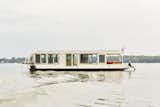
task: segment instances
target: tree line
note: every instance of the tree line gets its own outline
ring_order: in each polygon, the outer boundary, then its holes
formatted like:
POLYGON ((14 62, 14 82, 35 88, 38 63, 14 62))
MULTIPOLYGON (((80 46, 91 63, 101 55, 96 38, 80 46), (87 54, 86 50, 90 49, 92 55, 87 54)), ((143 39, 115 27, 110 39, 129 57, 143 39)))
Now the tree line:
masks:
POLYGON ((0 58, 0 63, 24 63, 25 61, 25 57, 17 57, 7 58, 3 57, 5 58, 0 58))
POLYGON ((124 62, 128 63, 130 61, 133 63, 160 63, 160 56, 147 56, 143 55, 135 56, 131 56, 125 55, 124 58, 124 62))
MULTIPOLYGON (((132 55, 126 55, 122 57, 124 58, 123 59, 125 63, 128 63, 130 61, 133 63, 160 63, 160 56, 150 56, 140 55, 136 56, 132 55)), ((24 63, 25 61, 25 57, 17 57, 7 58, 3 57, 5 58, 0 58, 0 63, 24 63)))

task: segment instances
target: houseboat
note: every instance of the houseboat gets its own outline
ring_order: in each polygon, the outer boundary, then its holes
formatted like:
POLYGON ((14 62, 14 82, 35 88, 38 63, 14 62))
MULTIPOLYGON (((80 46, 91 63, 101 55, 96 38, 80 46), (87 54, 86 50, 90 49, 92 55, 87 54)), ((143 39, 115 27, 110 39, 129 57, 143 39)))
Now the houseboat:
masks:
POLYGON ((42 70, 44 71, 48 70, 63 71, 81 71, 81 70, 85 71, 110 70, 123 70, 128 69, 128 64, 124 63, 123 62, 123 52, 118 50, 95 50, 87 51, 74 50, 70 51, 49 51, 51 52, 45 51, 38 51, 34 53, 33 52, 29 58, 28 62, 30 69, 30 71, 42 70))

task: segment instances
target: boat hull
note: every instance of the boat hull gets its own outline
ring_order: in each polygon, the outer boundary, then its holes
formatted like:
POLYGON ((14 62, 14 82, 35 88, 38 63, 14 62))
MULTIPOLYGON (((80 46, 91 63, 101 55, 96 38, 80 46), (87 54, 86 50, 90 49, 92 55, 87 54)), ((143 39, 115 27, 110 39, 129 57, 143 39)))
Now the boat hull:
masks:
POLYGON ((75 66, 67 67, 60 67, 60 66, 58 67, 46 65, 30 65, 30 71, 123 71, 129 68, 128 67, 126 64, 116 64, 118 65, 114 64, 116 65, 108 65, 98 66, 94 65, 93 67, 93 65, 87 66, 83 66, 79 67, 75 66))
MULTIPOLYGON (((36 71, 123 71, 127 69, 128 68, 121 69, 123 68, 117 69, 95 69, 97 68, 89 69, 85 68, 87 69, 67 69, 63 68, 65 69, 33 69, 36 71)), ((31 69, 30 71, 32 71, 31 69)))

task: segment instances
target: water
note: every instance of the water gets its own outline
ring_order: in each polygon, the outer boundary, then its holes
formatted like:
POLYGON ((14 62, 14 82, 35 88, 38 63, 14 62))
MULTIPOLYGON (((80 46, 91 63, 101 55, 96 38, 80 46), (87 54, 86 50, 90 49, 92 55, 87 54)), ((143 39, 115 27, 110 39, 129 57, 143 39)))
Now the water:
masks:
POLYGON ((137 70, 134 72, 124 72, 120 71, 112 72, 59 72, 52 71, 42 72, 39 71, 33 74, 27 72, 25 65, 15 64, 0 64, 0 107, 160 107, 160 91, 159 93, 160 87, 160 64, 135 64, 137 70))

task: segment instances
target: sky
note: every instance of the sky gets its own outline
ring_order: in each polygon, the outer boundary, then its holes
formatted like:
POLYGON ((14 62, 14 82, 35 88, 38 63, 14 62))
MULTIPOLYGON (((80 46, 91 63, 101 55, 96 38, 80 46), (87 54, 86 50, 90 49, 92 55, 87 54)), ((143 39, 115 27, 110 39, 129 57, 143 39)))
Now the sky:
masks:
POLYGON ((126 54, 147 54, 160 55, 160 0, 0 0, 0 57, 22 56, 26 56, 35 51, 40 50, 93 50, 117 50, 125 47, 126 54))

